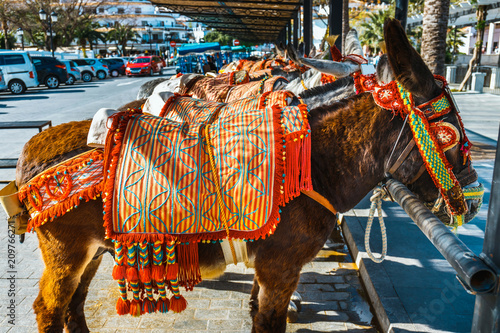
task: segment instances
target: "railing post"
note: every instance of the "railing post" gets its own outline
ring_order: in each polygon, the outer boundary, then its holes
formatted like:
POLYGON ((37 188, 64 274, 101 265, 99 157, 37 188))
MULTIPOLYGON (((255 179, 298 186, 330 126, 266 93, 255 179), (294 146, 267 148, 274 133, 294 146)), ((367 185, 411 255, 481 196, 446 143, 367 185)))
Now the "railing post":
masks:
POLYGON ((304 0, 303 9, 304 7, 303 16, 303 28, 304 34, 303 32, 305 48, 305 53, 307 56, 310 52, 313 44, 312 23, 312 0, 304 0))
MULTIPOLYGON (((497 144, 496 157, 495 161, 489 205, 488 216, 486 224, 483 246, 483 254, 495 267, 500 267, 500 175, 500 144, 497 144)), ((483 333, 500 332, 499 319, 500 321, 500 300, 498 293, 498 284, 493 293, 483 294, 478 294, 476 298, 472 328, 472 332, 483 333)))
POLYGON ((330 12, 328 21, 329 27, 329 35, 340 35, 335 44, 335 45, 342 53, 342 20, 343 20, 342 16, 342 12, 343 0, 329 0, 329 10, 330 12))

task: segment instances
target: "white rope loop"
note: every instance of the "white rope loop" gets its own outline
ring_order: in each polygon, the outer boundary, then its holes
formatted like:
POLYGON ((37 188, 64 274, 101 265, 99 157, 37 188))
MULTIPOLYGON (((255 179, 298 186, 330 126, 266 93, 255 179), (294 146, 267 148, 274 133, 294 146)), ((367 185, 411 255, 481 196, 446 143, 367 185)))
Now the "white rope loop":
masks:
POLYGON ((387 253, 387 236, 385 224, 383 219, 382 208, 382 201, 386 193, 382 188, 376 187, 370 199, 371 203, 368 220, 365 232, 365 249, 367 254, 372 261, 376 263, 380 263, 384 260, 387 253), (381 231, 382 243, 382 252, 379 258, 375 257, 372 252, 370 246, 370 235, 376 208, 378 211, 378 217, 381 231))

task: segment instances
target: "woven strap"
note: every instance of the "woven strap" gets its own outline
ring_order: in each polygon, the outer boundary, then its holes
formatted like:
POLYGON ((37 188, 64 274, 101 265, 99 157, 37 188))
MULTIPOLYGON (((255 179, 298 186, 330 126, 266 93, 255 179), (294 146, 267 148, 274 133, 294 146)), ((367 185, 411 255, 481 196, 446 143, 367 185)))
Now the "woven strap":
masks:
POLYGON ((337 212, 331 203, 323 196, 317 192, 313 190, 309 191, 305 190, 301 190, 302 193, 314 200, 320 204, 331 212, 336 216, 337 212))
POLYGON ((209 131, 210 125, 207 124, 205 127, 205 140, 207 145, 207 149, 209 154, 211 169, 217 193, 217 198, 219 206, 221 212, 221 216, 222 222, 226 231, 227 236, 233 258, 234 264, 237 265, 237 258, 233 243, 230 237, 229 226, 228 228, 224 204, 222 197, 222 192, 220 187, 218 171, 217 171, 213 154, 210 136, 209 131))

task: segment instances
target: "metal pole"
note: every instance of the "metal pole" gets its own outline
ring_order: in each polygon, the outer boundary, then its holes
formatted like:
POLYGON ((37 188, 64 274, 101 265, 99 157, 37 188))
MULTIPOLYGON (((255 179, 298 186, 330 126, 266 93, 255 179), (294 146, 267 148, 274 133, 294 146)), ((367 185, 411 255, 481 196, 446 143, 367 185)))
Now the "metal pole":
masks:
POLYGON ((287 25, 287 44, 291 44, 292 42, 291 24, 291 20, 290 20, 287 25))
POLYGON ((342 53, 342 10, 343 0, 329 0, 329 7, 330 13, 328 21, 329 27, 329 31, 330 35, 339 35, 336 41, 335 45, 342 53))
MULTIPOLYGON (((436 217, 430 212, 416 196, 401 183, 393 179, 387 181, 387 188, 392 196, 400 205, 412 219, 437 249, 456 271, 459 278, 472 292, 479 293, 487 292, 494 288, 496 283, 496 274, 476 255, 459 239, 436 217)), ((499 233, 495 236, 500 236, 500 228, 499 233)), ((497 250, 500 252, 500 245, 497 250)))
MULTIPOLYGON (((488 259, 496 268, 500 267, 500 246, 499 242, 500 236, 500 145, 497 145, 496 155, 489 204, 488 216, 486 224, 482 255, 488 259)), ((498 293, 498 284, 495 292, 487 294, 477 295, 475 305, 472 327, 472 332, 482 332, 486 333, 495 332, 500 332, 499 322, 500 318, 500 299, 498 293)))
POLYGON ((298 42, 299 38, 298 37, 298 22, 300 19, 300 13, 298 10, 295 16, 294 15, 293 24, 293 45, 296 50, 298 47, 298 42))
POLYGON ((50 37, 50 41, 51 47, 52 57, 54 57, 54 53, 53 40, 52 23, 52 19, 50 17, 49 22, 49 27, 50 37))
POLYGON ((303 4, 304 12, 304 24, 303 28, 304 34, 305 54, 308 55, 310 52, 313 44, 312 23, 312 0, 304 0, 304 6, 303 4))
POLYGON ((395 17, 396 19, 400 21, 403 28, 406 32, 407 19, 408 9, 408 0, 396 0, 395 17))

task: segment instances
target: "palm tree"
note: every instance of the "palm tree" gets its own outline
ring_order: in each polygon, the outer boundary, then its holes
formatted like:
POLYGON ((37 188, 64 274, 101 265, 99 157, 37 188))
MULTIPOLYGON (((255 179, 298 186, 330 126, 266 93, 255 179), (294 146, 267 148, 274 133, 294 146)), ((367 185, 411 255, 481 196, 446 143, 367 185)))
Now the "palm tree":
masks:
POLYGON ((375 13, 369 13, 366 20, 360 25, 361 31, 359 38, 361 43, 368 46, 374 50, 377 50, 379 47, 379 43, 383 40, 384 32, 383 28, 385 19, 390 16, 390 12, 387 10, 380 10, 375 13))
POLYGON ((115 41, 118 51, 120 51, 120 45, 121 47, 121 55, 125 55, 126 46, 128 41, 137 41, 139 34, 135 31, 131 25, 118 23, 107 33, 110 35, 109 39, 115 41))
POLYGON ((458 54, 458 48, 465 45, 465 43, 463 39, 466 37, 466 34, 455 26, 449 28, 446 40, 446 44, 447 56, 450 57, 452 63, 456 60, 454 55, 458 54))
POLYGON ((90 49, 93 50, 93 42, 100 38, 101 34, 98 30, 100 27, 99 23, 91 21, 90 19, 83 21, 81 25, 77 27, 76 32, 75 30, 75 35, 78 40, 83 52, 84 57, 86 57, 85 49, 88 42, 90 45, 90 49))
POLYGON ((423 24, 422 37, 421 54, 423 59, 431 71, 435 74, 444 75, 445 69, 446 41, 446 36, 448 23, 450 0, 425 0, 424 5, 423 24))

